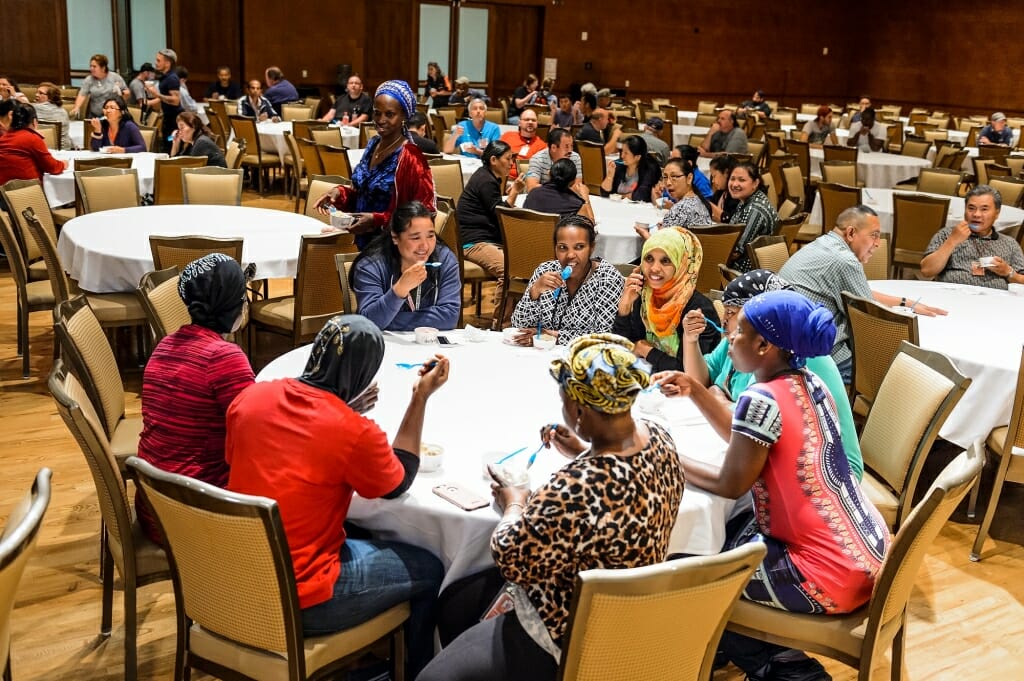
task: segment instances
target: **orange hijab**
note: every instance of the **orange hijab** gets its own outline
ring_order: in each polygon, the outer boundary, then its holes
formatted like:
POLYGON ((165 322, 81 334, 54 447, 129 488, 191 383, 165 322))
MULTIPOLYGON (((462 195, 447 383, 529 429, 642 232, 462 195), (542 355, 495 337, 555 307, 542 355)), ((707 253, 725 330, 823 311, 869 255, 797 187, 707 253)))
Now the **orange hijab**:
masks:
POLYGON ((655 347, 672 356, 678 356, 679 342, 677 331, 684 310, 694 292, 703 257, 702 248, 698 239, 687 229, 678 227, 661 229, 650 237, 645 243, 642 250, 641 261, 653 250, 658 249, 666 253, 675 268, 675 276, 657 291, 645 284, 641 296, 641 317, 647 331, 647 340, 655 347))

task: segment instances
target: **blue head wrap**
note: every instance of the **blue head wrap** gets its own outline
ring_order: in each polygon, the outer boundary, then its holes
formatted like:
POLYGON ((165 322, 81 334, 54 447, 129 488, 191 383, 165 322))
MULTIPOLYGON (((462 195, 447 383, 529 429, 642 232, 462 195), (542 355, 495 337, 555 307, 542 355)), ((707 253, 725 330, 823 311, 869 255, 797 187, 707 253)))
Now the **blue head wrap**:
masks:
POLYGON ((381 84, 377 89, 374 96, 387 95, 397 100, 400 104, 407 120, 416 112, 416 97, 413 91, 410 87, 407 82, 400 80, 388 80, 381 84))
POLYGON ((748 322, 767 342, 793 354, 789 362, 795 369, 804 366, 807 358, 829 354, 834 346, 836 330, 832 314, 822 306, 793 291, 782 290, 763 293, 752 298, 743 307, 743 312, 748 322))

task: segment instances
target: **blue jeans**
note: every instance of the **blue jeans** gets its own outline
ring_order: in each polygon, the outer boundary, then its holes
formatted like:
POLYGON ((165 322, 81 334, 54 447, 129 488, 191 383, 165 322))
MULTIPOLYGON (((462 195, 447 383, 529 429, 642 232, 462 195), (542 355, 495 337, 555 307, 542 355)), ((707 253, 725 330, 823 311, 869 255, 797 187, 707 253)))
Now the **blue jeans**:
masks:
POLYGON ((836 364, 842 380, 845 385, 850 385, 852 381, 852 357, 836 364))
POLYGON ((404 601, 410 601, 411 615, 405 626, 408 650, 407 677, 413 679, 432 657, 437 598, 444 572, 441 562, 429 551, 401 543, 371 540, 347 539, 340 551, 341 571, 330 600, 302 610, 302 623, 305 636, 320 636, 348 629, 362 623, 404 601))

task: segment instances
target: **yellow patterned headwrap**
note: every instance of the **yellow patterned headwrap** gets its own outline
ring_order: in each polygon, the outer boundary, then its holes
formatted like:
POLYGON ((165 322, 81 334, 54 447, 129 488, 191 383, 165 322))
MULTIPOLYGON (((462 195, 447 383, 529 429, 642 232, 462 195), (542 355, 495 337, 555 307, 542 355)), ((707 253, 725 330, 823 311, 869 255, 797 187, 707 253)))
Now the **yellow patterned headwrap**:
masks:
POLYGON ((573 400, 603 413, 617 414, 629 412, 638 393, 650 384, 650 364, 632 354, 633 343, 616 334, 591 334, 579 337, 567 346, 567 358, 553 361, 549 372, 573 400))

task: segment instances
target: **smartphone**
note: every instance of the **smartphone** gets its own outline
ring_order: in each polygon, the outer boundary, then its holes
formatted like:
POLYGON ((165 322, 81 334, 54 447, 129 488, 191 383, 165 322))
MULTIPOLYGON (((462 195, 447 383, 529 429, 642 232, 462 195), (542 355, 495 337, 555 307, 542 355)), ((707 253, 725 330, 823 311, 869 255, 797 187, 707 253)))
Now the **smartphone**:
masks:
POLYGON ((437 340, 440 345, 454 345, 446 336, 442 335, 438 335, 437 340))
POLYGON ((448 483, 435 486, 431 489, 435 494, 463 510, 471 511, 486 507, 490 504, 490 501, 470 490, 458 484, 448 483))

